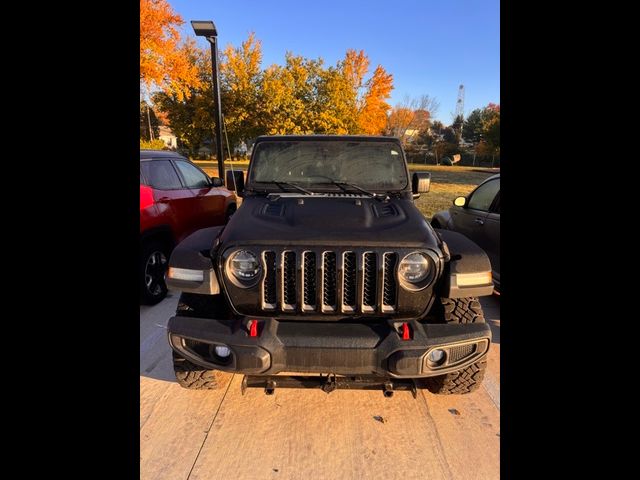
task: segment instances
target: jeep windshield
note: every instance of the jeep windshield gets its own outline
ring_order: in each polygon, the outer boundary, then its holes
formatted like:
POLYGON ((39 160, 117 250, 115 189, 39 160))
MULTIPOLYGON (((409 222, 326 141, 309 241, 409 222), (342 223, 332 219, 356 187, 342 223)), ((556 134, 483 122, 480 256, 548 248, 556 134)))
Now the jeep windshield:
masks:
POLYGON ((284 140, 258 142, 255 146, 249 174, 248 187, 254 190, 265 190, 278 189, 277 181, 282 185, 297 186, 313 191, 345 190, 349 184, 360 189, 388 192, 403 190, 408 186, 407 173, 401 148, 397 143, 381 141, 343 141, 284 140))

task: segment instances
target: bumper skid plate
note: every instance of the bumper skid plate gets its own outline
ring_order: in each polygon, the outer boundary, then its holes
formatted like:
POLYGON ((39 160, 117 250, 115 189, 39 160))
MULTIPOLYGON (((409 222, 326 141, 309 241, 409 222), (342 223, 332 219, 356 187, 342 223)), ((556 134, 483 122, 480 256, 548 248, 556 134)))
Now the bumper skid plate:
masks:
POLYGON ((414 379, 391 379, 387 377, 367 376, 355 376, 347 377, 328 374, 316 376, 254 375, 245 375, 242 380, 241 389, 243 396, 247 388, 264 388, 264 392, 268 395, 274 394, 276 388, 320 388, 327 394, 337 389, 382 390, 385 397, 392 397, 395 391, 403 391, 410 390, 415 399, 417 395, 417 387, 414 379))

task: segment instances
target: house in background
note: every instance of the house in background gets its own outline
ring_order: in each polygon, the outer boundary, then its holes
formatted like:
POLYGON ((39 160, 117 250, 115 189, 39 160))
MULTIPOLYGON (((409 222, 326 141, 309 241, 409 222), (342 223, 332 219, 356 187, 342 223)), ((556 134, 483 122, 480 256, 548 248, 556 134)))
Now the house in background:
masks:
POLYGON ((177 149, 177 138, 168 126, 159 126, 159 138, 164 142, 166 146, 172 149, 177 149))

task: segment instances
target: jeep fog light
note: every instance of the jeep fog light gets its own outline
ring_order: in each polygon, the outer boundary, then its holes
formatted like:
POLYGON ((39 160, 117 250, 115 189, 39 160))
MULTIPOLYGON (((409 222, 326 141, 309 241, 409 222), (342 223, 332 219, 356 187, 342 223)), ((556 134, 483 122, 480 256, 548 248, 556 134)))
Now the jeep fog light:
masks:
POLYGON ((438 349, 433 349, 429 354, 427 358, 430 366, 437 366, 441 365, 444 361, 445 357, 445 353, 444 350, 438 349))
POLYGON ((214 350, 216 355, 220 357, 221 358, 226 358, 231 354, 231 350, 227 346, 223 345, 217 345, 214 350))
POLYGON ((196 270, 179 268, 169 267, 166 277, 177 280, 194 281, 198 281, 200 282, 204 281, 204 272, 200 270, 196 270))

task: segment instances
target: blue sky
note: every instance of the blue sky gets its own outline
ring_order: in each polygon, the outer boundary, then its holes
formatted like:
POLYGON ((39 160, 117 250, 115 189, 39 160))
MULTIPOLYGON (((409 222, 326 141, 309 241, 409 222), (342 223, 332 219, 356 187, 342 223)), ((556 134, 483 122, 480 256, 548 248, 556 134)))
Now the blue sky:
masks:
MULTIPOLYGON (((189 20, 213 20, 216 24, 221 49, 229 43, 239 46, 252 30, 263 44, 263 68, 273 63, 282 64, 287 51, 310 58, 322 57, 327 64, 335 64, 349 48, 365 51, 371 62, 371 73, 378 63, 394 76, 391 105, 401 101, 405 95, 416 96, 427 94, 437 99, 441 105, 435 117, 447 124, 451 123, 451 113, 455 111, 459 83, 465 84, 465 114, 490 102, 500 103, 500 75, 499 0, 408 0, 398 1, 328 0, 324 1, 282 0, 167 0, 184 19, 183 33, 193 35, 189 20)), ((200 46, 208 44, 199 38, 200 46)))

